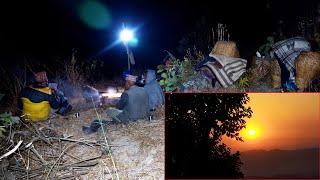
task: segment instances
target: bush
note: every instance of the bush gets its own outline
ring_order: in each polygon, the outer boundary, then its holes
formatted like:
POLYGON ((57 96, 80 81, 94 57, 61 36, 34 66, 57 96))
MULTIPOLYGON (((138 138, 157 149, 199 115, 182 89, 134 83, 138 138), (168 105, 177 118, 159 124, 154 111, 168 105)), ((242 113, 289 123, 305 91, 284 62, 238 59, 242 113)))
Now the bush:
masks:
POLYGON ((4 135, 8 128, 10 126, 14 124, 20 123, 19 122, 20 118, 15 116, 14 115, 13 117, 11 112, 7 113, 8 112, 0 114, 0 138, 2 138, 6 136, 4 135))
POLYGON ((157 73, 161 75, 160 85, 161 85, 164 91, 168 92, 172 92, 178 89, 184 82, 188 80, 195 75, 196 75, 196 71, 193 68, 191 60, 190 60, 186 58, 182 61, 178 59, 172 59, 171 57, 171 59, 167 61, 166 65, 159 65, 157 68, 157 73))

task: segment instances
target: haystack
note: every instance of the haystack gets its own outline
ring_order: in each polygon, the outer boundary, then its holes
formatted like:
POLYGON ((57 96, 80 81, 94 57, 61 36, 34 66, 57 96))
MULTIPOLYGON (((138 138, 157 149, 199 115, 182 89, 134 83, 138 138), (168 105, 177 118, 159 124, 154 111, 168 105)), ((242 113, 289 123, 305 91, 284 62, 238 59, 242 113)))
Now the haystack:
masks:
POLYGON ((270 59, 266 59, 255 57, 253 59, 253 66, 251 70, 252 78, 253 81, 259 81, 265 78, 270 72, 271 61, 270 59))
POLYGON ((300 91, 302 91, 308 86, 310 82, 320 76, 320 52, 304 52, 302 53, 301 53, 295 62, 296 70, 296 83, 300 91))
POLYGON ((281 86, 281 71, 280 66, 277 60, 273 59, 270 62, 270 66, 271 80, 272 88, 280 88, 281 86))
POLYGON ((225 55, 223 56, 238 58, 240 57, 238 49, 235 42, 229 41, 218 41, 215 45, 210 54, 225 55))

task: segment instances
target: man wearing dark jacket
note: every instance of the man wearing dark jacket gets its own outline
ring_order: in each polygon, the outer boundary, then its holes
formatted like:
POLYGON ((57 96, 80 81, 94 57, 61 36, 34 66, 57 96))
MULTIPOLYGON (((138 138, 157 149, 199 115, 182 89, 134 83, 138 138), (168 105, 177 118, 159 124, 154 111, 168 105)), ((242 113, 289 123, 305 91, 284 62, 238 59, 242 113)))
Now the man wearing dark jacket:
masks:
POLYGON ((120 122, 125 122, 134 121, 140 119, 147 118, 149 114, 149 110, 148 103, 149 105, 148 96, 144 88, 135 85, 137 76, 127 75, 126 77, 125 86, 125 90, 121 96, 121 97, 115 108, 109 108, 107 112, 108 115, 114 120, 120 122))
POLYGON ((94 120, 89 127, 84 126, 83 131, 88 134, 94 133, 100 128, 101 124, 114 123, 127 123, 131 121, 135 121, 139 119, 146 119, 149 115, 149 105, 148 96, 146 92, 143 87, 136 86, 136 82, 137 76, 127 75, 125 79, 125 90, 122 94, 120 99, 116 105, 116 108, 109 108, 107 111, 108 116, 112 119, 112 121, 98 120, 94 120))
POLYGON ((49 118, 51 112, 51 108, 58 109, 57 113, 63 115, 69 112, 73 108, 68 103, 63 97, 58 95, 54 89, 50 88, 48 83, 48 79, 45 72, 40 72, 35 74, 32 82, 30 82, 30 85, 25 88, 21 91, 19 103, 18 105, 24 115, 29 119, 34 122, 46 120, 49 118))

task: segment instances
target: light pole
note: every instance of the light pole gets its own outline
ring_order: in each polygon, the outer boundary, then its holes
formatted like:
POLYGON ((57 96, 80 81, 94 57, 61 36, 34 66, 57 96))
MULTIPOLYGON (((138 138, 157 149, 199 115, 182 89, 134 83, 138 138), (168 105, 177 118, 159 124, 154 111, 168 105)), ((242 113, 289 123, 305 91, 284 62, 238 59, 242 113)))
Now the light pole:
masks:
POLYGON ((120 39, 123 43, 126 49, 128 60, 128 69, 130 72, 130 63, 131 65, 130 61, 132 61, 134 63, 133 55, 131 51, 129 49, 128 43, 134 39, 134 33, 133 31, 126 28, 125 27, 123 23, 123 28, 121 32, 120 33, 120 39))

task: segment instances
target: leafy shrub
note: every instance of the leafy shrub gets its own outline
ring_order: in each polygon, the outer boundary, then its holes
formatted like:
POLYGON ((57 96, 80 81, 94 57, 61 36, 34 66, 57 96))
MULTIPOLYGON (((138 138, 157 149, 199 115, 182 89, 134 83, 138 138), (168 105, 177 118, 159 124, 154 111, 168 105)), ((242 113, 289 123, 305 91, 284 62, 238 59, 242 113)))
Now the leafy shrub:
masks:
POLYGON ((196 74, 196 73, 193 68, 192 63, 189 59, 186 58, 182 61, 178 59, 171 59, 164 65, 162 64, 157 67, 157 73, 162 75, 161 76, 160 84, 165 92, 172 92, 176 90, 186 81, 196 74))
POLYGON ((14 124, 20 123, 19 122, 20 118, 15 116, 14 115, 13 117, 11 112, 7 113, 8 112, 0 114, 0 138, 1 138, 5 137, 4 133, 8 130, 5 130, 10 126, 14 124))
POLYGON ((250 71, 248 73, 248 71, 242 75, 236 83, 236 87, 240 89, 244 90, 249 87, 250 83, 252 80, 252 75, 250 71))
POLYGON ((267 37, 267 42, 259 47, 259 51, 263 53, 262 54, 267 58, 270 58, 269 51, 270 53, 271 48, 274 43, 274 37, 270 36, 267 37))

